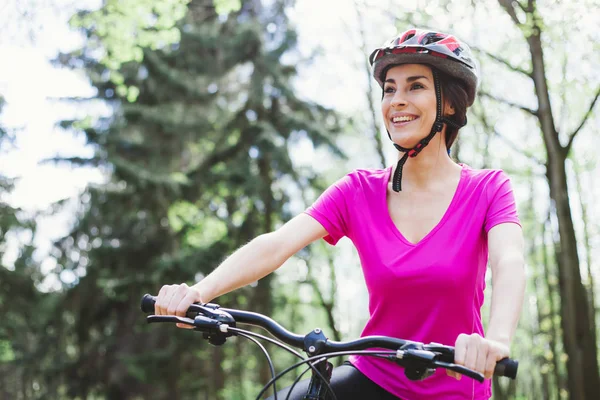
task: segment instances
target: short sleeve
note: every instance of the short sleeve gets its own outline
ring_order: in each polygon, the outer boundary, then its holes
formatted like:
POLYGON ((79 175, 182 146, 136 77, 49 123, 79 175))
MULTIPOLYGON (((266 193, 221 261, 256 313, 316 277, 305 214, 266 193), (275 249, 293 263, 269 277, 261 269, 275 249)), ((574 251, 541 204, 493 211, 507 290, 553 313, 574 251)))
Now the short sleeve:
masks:
POLYGON ((319 222, 327 231, 328 235, 323 239, 334 246, 343 236, 348 236, 350 211, 348 205, 349 192, 351 189, 351 178, 347 175, 339 180, 324 191, 318 199, 304 212, 319 222))
POLYGON ((518 215, 513 190, 509 177, 502 171, 498 170, 493 175, 489 181, 487 191, 489 204, 484 227, 486 232, 495 226, 502 223, 514 223, 521 225, 518 215))

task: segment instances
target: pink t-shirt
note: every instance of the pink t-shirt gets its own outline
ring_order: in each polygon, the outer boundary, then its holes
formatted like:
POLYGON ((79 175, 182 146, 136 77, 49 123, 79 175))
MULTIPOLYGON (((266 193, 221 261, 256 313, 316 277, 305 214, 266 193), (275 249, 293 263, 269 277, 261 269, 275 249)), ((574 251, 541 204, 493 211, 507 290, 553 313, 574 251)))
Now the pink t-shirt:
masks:
MULTIPOLYGON (((324 239, 334 246, 343 235, 351 239, 358 252, 369 294, 369 319, 361 335, 383 335, 426 343, 435 342, 453 346, 459 334, 477 333, 484 336, 480 310, 484 300, 485 276, 488 258, 487 233, 493 226, 503 223, 519 223, 511 184, 506 174, 500 170, 475 170, 463 164, 459 184, 448 209, 438 224, 417 245, 407 241, 391 220, 386 201, 388 182, 393 168, 355 170, 328 188, 306 212, 320 223, 329 233, 324 239)), ((446 375, 445 369, 438 369, 435 375, 423 381, 410 381, 405 377, 403 368, 390 361, 366 356, 352 356, 351 361, 361 372, 386 390, 404 400, 451 399, 488 399, 491 395, 490 379, 481 384, 467 377, 458 381, 446 375)))

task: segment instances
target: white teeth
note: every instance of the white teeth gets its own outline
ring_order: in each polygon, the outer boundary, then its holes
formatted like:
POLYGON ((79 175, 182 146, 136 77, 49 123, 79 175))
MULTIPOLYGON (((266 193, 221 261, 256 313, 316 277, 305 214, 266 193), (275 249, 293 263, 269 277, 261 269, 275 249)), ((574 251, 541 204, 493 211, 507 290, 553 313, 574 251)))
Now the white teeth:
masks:
POLYGON ((408 116, 402 116, 398 117, 395 117, 391 120, 394 122, 404 122, 411 121, 415 119, 416 119, 416 117, 408 116))

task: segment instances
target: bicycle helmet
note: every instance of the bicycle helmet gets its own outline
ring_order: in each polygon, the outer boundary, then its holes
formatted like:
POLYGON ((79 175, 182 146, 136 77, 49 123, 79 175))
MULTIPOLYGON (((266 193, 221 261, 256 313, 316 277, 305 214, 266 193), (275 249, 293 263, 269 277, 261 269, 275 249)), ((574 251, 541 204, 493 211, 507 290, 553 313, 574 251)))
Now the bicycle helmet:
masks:
POLYGON ((393 38, 381 47, 374 50, 369 57, 369 61, 373 69, 373 75, 383 90, 385 77, 389 68, 402 64, 426 64, 432 67, 437 104, 437 114, 430 134, 410 150, 393 143, 399 151, 405 152, 404 156, 399 160, 393 180, 393 190, 397 192, 401 191, 401 184, 402 168, 409 157, 416 157, 420 152, 426 146, 436 133, 441 131, 444 123, 459 129, 463 126, 443 116, 442 111, 441 92, 437 70, 443 71, 450 76, 459 79, 463 84, 466 90, 468 98, 467 106, 471 106, 474 102, 478 81, 478 69, 469 47, 454 36, 449 34, 434 31, 418 29, 410 29, 393 38))

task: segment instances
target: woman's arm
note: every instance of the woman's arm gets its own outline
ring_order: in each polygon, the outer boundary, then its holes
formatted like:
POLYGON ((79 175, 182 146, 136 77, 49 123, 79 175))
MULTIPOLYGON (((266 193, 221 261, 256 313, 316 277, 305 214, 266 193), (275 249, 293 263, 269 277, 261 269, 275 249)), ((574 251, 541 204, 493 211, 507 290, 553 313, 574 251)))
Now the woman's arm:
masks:
POLYGON ((214 298, 256 281, 273 272, 294 254, 311 243, 325 236, 327 232, 317 221, 308 215, 303 213, 290 220, 276 231, 261 235, 236 251, 208 276, 193 286, 202 294, 202 302, 208 302, 214 298))
POLYGON ((492 295, 490 319, 486 335, 487 338, 503 343, 509 347, 518 323, 522 308, 525 288, 524 257, 524 243, 521 227, 513 223, 505 223, 493 227, 488 234, 488 243, 492 276, 492 295))
POLYGON ((289 221, 277 230, 257 237, 236 251, 204 279, 190 287, 184 283, 179 285, 165 285, 160 289, 155 306, 155 315, 173 315, 184 316, 189 306, 195 302, 208 302, 214 298, 256 281, 277 269, 289 258, 304 247, 327 234, 321 224, 307 214, 302 213, 289 221))
MULTIPOLYGON (((462 334, 458 337, 455 346, 455 362, 482 373, 487 379, 491 378, 497 361, 509 356, 510 344, 517 326, 522 307, 525 287, 523 234, 520 226, 513 223, 505 223, 494 226, 488 233, 488 242, 489 256, 492 272, 492 296, 490 320, 485 339, 477 334, 466 335, 462 334)), ((452 372, 451 376, 460 379, 460 375, 452 372)))

